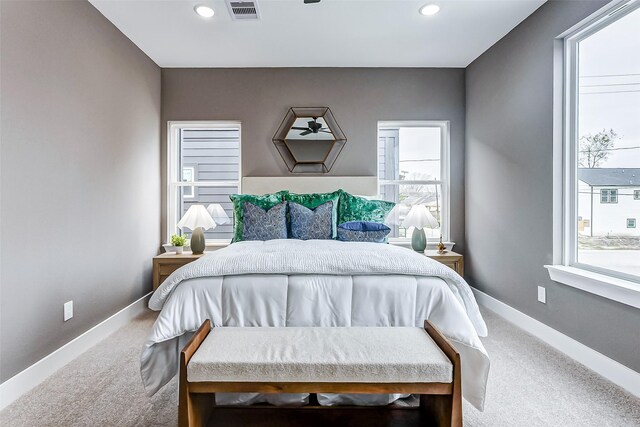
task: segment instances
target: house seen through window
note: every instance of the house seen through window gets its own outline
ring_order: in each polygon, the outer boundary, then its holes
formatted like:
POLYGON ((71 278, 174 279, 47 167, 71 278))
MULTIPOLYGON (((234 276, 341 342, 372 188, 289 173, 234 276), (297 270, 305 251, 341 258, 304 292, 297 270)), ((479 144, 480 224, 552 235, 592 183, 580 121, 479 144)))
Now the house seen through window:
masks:
POLYGON ((400 225, 413 204, 424 204, 441 226, 435 229, 425 229, 426 237, 433 240, 439 239, 442 232, 443 240, 448 240, 448 206, 449 202, 448 191, 448 150, 449 132, 448 122, 378 122, 378 169, 381 199, 401 204, 393 220, 391 238, 410 238, 413 229, 407 230, 400 225))
MULTIPOLYGON (((240 123, 204 122, 188 123, 174 122, 170 124, 169 139, 169 152, 168 219, 167 239, 172 234, 192 233, 189 229, 181 230, 174 226, 193 203, 208 206, 212 204, 220 204, 227 214, 233 220, 232 205, 228 195, 239 193, 240 175, 240 123)), ((205 230, 206 240, 231 239, 233 222, 205 230)))
POLYGON ((567 46, 570 75, 567 82, 571 100, 569 142, 573 157, 567 165, 574 165, 574 194, 567 194, 567 207, 574 215, 574 241, 566 242, 570 250, 569 264, 640 282, 640 229, 636 228, 636 219, 640 216, 640 76, 640 7, 632 4, 623 9, 621 13, 611 14, 587 27, 572 39, 567 46))

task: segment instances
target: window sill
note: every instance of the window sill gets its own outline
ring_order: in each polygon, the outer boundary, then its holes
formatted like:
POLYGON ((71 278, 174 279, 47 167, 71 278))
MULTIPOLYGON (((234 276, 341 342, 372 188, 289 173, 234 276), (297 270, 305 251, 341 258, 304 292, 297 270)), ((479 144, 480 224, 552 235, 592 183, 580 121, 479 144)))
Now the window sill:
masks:
MULTIPOLYGON (((205 243, 205 251, 210 250, 215 250, 220 249, 226 247, 230 245, 230 239, 217 239, 215 240, 207 240, 205 243)), ((172 252, 176 249, 169 243, 162 244, 165 252, 172 252)), ((186 251, 190 251, 190 246, 185 244, 184 249, 186 251)))
POLYGON ((561 265, 545 265, 549 273, 551 280, 594 294, 640 309, 640 284, 634 282, 605 275, 574 267, 561 265))
MULTIPOLYGON (((396 246, 406 247, 411 248, 411 238, 389 238, 389 244, 396 246)), ((427 241, 427 250, 437 250, 438 241, 427 241)), ((455 244, 455 242, 443 241, 447 251, 452 251, 455 244)))
POLYGON ((230 239, 217 239, 213 240, 206 240, 205 245, 208 249, 209 247, 214 248, 218 248, 225 247, 229 246, 231 242, 230 239))

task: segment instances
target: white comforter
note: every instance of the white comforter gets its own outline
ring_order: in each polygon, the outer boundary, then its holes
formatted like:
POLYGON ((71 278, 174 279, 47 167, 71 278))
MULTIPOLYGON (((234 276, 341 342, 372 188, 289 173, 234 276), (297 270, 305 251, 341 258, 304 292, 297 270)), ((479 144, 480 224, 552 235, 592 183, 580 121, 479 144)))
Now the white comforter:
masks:
POLYGON ((149 303, 151 309, 162 310, 144 346, 141 357, 141 373, 147 392, 154 393, 171 379, 177 371, 178 352, 191 332, 198 328, 205 319, 210 318, 216 326, 422 326, 423 320, 429 318, 454 342, 461 353, 463 376, 463 393, 466 399, 479 409, 483 408, 489 361, 487 354, 478 336, 486 336, 487 330, 470 289, 463 279, 452 270, 418 253, 391 245, 325 240, 306 241, 294 240, 275 240, 264 242, 240 242, 206 255, 174 272, 154 293, 149 303))

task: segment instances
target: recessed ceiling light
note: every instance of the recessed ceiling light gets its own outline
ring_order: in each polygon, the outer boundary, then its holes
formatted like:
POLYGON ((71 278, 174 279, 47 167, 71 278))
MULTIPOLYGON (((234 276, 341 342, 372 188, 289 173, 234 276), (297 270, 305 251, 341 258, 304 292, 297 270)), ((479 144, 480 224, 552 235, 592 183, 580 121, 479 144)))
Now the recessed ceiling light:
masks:
POLYGON ((429 4, 420 8, 420 14, 426 16, 431 16, 436 14, 440 11, 440 7, 438 5, 434 4, 429 4))
POLYGON ((208 18, 213 17, 215 13, 213 9, 207 6, 199 5, 194 8, 195 12, 199 15, 203 17, 208 18))

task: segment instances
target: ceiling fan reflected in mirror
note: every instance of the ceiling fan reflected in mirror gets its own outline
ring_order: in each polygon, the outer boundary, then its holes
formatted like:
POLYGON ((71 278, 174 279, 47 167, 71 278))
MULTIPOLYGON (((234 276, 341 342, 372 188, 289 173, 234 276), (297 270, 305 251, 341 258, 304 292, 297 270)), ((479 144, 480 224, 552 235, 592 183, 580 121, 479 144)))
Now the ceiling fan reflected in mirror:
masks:
POLYGON ((317 121, 318 117, 313 117, 313 120, 307 122, 308 125, 307 128, 301 127, 292 127, 291 129, 304 131, 300 133, 300 136, 304 136, 308 135, 312 133, 316 134, 320 132, 332 134, 333 133, 317 121))
POLYGON ((331 111, 328 107, 292 107, 286 114, 272 140, 290 172, 295 173, 328 173, 331 169, 347 140, 331 111))

